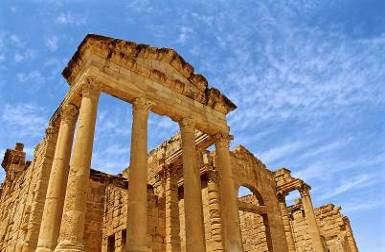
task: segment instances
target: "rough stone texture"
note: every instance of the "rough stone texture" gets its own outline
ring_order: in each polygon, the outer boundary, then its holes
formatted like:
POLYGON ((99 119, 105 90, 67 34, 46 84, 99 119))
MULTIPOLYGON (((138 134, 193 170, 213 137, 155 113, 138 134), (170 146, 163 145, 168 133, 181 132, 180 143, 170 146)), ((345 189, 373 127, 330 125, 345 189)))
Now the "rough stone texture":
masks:
POLYGON ((341 214, 340 209, 331 204, 313 209, 310 194, 310 186, 300 179, 291 177, 289 169, 270 170, 248 150, 243 145, 229 151, 229 142, 232 138, 225 116, 236 107, 230 100, 213 87, 172 49, 159 48, 95 35, 88 34, 63 72, 71 87, 60 105, 51 118, 44 139, 36 146, 33 161, 26 161, 22 144, 16 144, 15 148, 6 150, 2 166, 7 174, 0 188, 0 251, 78 252, 85 251, 177 251, 197 252, 212 251, 272 251, 276 252, 297 251, 358 251, 354 239, 348 218, 341 214), (147 102, 151 111, 169 117, 180 124, 182 131, 151 151, 147 151, 147 109, 136 117, 132 138, 131 169, 124 170, 118 175, 111 175, 91 169, 92 146, 98 97, 101 91, 131 103, 141 100, 147 102), (79 108, 80 114, 77 123, 76 135, 66 126, 63 115, 67 107, 79 108), (286 206, 284 198, 291 190, 299 190, 303 201, 293 206, 286 206), (238 198, 237 194, 241 185, 249 188, 252 194, 238 198), (73 137, 75 143, 73 148, 68 144, 73 137), (53 224, 59 232, 50 232, 53 224))

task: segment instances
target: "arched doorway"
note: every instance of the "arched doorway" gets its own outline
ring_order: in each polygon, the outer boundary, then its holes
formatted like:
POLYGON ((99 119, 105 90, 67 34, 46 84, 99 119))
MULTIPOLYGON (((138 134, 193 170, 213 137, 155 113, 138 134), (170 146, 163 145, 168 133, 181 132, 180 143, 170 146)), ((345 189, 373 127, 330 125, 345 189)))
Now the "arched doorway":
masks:
POLYGON ((263 252, 266 251, 272 251, 271 238, 266 211, 266 207, 262 198, 258 191, 247 185, 243 185, 238 188, 239 212, 240 226, 244 252, 259 251, 263 252))

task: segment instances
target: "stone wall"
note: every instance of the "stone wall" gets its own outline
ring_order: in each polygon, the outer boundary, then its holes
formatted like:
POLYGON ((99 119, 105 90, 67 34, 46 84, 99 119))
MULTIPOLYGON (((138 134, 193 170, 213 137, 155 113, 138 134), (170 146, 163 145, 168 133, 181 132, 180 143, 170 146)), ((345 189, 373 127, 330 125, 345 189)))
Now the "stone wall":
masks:
MULTIPOLYGON (((253 212, 249 210, 243 209, 240 208, 239 212, 240 224, 243 246, 245 252, 259 251, 263 252, 268 251, 267 230, 264 220, 264 216, 258 213, 253 212)), ((240 201, 250 204, 254 206, 259 206, 259 203, 255 196, 256 195, 249 194, 239 198, 240 201)))
MULTIPOLYGON (((39 160, 35 160, 31 163, 26 163, 25 158, 17 163, 11 163, 3 165, 7 172, 5 182, 1 185, 0 198, 1 202, 0 209, 0 251, 10 251, 21 245, 27 229, 28 223, 28 217, 31 210, 31 200, 33 197, 33 192, 36 185, 37 175, 35 172, 39 160), (19 171, 16 173, 12 173, 17 170, 19 171)), ((20 154, 23 150, 18 150, 7 150, 6 155, 9 153, 9 155, 20 154)), ((41 152, 43 148, 38 148, 36 152, 41 152)))
POLYGON ((341 213, 341 208, 336 206, 332 204, 328 204, 321 207, 315 209, 315 212, 320 229, 321 235, 324 241, 327 248, 331 252, 336 251, 340 251, 349 252, 358 251, 354 237, 351 228, 349 218, 341 213))
MULTIPOLYGON (((104 214, 102 228, 103 232, 102 237, 102 251, 123 251, 126 239, 127 203, 127 184, 127 180, 123 178, 115 177, 112 183, 107 184, 104 194, 105 195, 104 208, 104 214)), ((152 186, 148 186, 148 213, 147 217, 148 219, 148 234, 147 238, 149 247, 154 251, 164 251, 165 233, 165 229, 164 222, 165 224, 164 202, 154 195, 152 186)))
MULTIPOLYGON (((325 248, 331 252, 349 252, 358 251, 353 235, 348 218, 340 212, 341 208, 332 204, 328 204, 315 209, 314 210, 318 225, 320 229, 321 237, 325 248)), ((289 207, 290 224, 292 228, 295 242, 296 251, 313 251, 313 248, 308 226, 302 206, 301 202, 297 201, 295 205, 289 207)))
POLYGON ((57 124, 53 123, 47 128, 45 136, 41 142, 35 148, 33 161, 25 161, 25 153, 23 150, 23 144, 17 143, 14 149, 8 149, 5 154, 2 165, 6 172, 6 177, 4 181, 1 185, 0 208, 1 215, 0 224, 0 247, 1 251, 32 251, 36 244, 41 222, 41 218, 47 187, 47 183, 51 169, 56 144, 57 134, 57 124))

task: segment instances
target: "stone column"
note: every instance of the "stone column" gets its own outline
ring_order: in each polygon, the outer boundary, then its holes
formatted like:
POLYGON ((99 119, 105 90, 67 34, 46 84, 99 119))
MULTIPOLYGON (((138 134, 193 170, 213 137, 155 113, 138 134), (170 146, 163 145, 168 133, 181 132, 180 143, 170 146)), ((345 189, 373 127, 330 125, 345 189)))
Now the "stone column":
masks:
POLYGON ((147 175, 148 161, 147 138, 148 116, 151 104, 149 101, 144 98, 137 98, 133 104, 133 110, 131 144, 131 148, 129 174, 128 204, 127 235, 127 242, 125 250, 135 252, 149 251, 150 247, 148 243, 147 236, 147 175))
MULTIPOLYGON (((24 247, 23 246, 22 252, 30 252, 35 251, 37 244, 45 200, 50 175, 57 141, 60 123, 59 119, 55 118, 50 124, 46 131, 46 136, 43 142, 39 144, 39 148, 43 148, 44 145, 44 151, 40 153, 40 156, 35 159, 35 170, 38 174, 36 184, 34 189, 35 193, 31 207, 31 211, 28 224, 24 247)), ((32 187, 33 180, 31 180, 31 189, 32 187)), ((35 156, 37 153, 35 149, 35 151, 35 156)))
POLYGON ((59 131, 50 178, 49 180, 46 198, 43 212, 36 252, 49 252, 54 250, 56 246, 59 231, 67 181, 73 138, 78 112, 77 107, 71 104, 67 104, 61 111, 61 118, 59 131))
POLYGON ((295 243, 291 227, 285 199, 285 196, 287 195, 279 194, 278 197, 279 204, 281 212, 282 221, 284 226, 284 230, 287 242, 289 252, 294 252, 296 251, 295 247, 295 243))
POLYGON ((197 156, 195 146, 195 130, 193 118, 184 118, 180 123, 182 143, 183 159, 184 196, 185 225, 186 239, 186 252, 202 252, 206 251, 205 246, 205 240, 203 220, 203 212, 200 172, 196 162, 197 156))
POLYGON ((180 238, 179 234, 180 230, 178 198, 178 189, 176 173, 173 167, 166 167, 166 174, 165 197, 165 203, 166 213, 165 211, 166 219, 166 252, 179 252, 181 249, 180 238))
POLYGON ((221 211, 222 215, 222 219, 224 224, 224 231, 225 247, 226 251, 243 251, 241 235, 240 230, 238 209, 236 192, 234 186, 229 149, 230 136, 225 133, 219 133, 214 136, 216 151, 216 167, 219 173, 219 182, 221 193, 221 201, 223 202, 221 211))
POLYGON ((217 179, 217 173, 214 171, 209 171, 208 178, 207 189, 208 187, 208 198, 209 214, 211 229, 213 243, 213 247, 214 251, 224 251, 223 240, 223 229, 221 217, 220 200, 220 196, 217 179))
POLYGON ((63 212, 62 217, 58 244, 55 251, 69 251, 74 252, 81 251, 85 251, 83 237, 84 233, 86 209, 87 193, 89 187, 90 169, 95 127, 98 101, 100 94, 100 89, 92 79, 88 79, 82 86, 82 94, 79 116, 76 139, 74 144, 73 153, 71 161, 63 212))
POLYGON ((308 224, 309 232, 311 236, 312 240, 312 245, 315 251, 318 252, 324 252, 325 250, 322 243, 321 239, 320 232, 313 209, 313 207, 310 196, 310 191, 309 193, 310 188, 308 186, 304 185, 300 190, 301 197, 302 203, 304 209, 306 220, 308 224))
POLYGON ((347 244, 349 248, 349 252, 358 252, 358 249, 355 240, 353 236, 353 232, 351 226, 349 218, 347 216, 343 217, 343 219, 344 222, 346 227, 347 237, 347 244))

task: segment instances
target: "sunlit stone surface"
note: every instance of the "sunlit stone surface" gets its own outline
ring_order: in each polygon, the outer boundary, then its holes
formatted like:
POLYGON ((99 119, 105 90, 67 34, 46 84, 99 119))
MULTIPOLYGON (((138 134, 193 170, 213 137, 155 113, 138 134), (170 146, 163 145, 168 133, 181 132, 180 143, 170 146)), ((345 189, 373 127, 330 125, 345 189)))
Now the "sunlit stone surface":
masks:
POLYGON ((348 218, 342 215, 339 208, 331 204, 313 209, 309 185, 297 178, 292 177, 288 169, 283 168, 272 172, 242 145, 230 151, 229 144, 232 138, 225 116, 237 107, 218 90, 209 86, 205 78, 199 74, 172 49, 158 48, 96 35, 87 35, 62 73, 71 87, 50 120, 44 139, 36 146, 33 161, 26 161, 22 143, 17 143, 15 148, 6 150, 2 165, 7 174, 0 191, 0 251, 185 251, 189 252, 212 251, 318 251, 330 251, 353 252, 357 249, 348 218), (129 169, 122 171, 122 175, 109 175, 90 168, 98 103, 100 93, 107 93, 134 105, 129 169), (167 116, 180 125, 180 132, 153 150, 147 149, 148 130, 148 115, 150 111, 167 116), (301 197, 294 206, 286 206, 285 196, 293 190, 299 190, 301 197), (238 197, 237 193, 240 187, 248 187, 250 194, 238 197))

